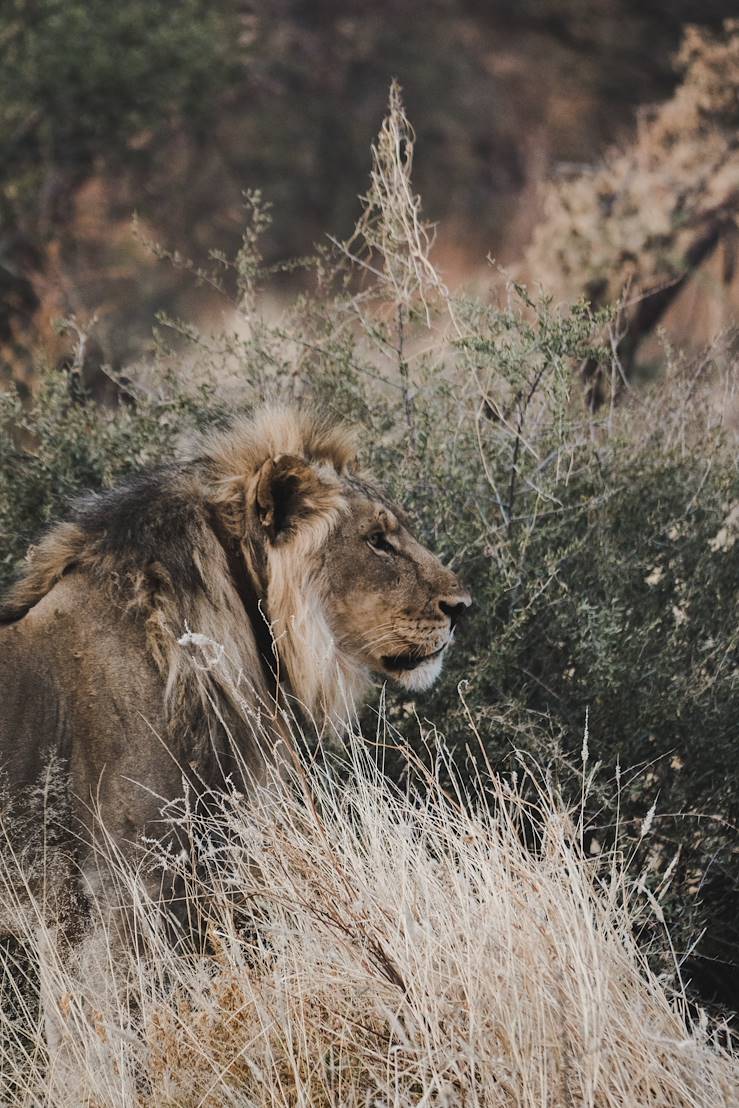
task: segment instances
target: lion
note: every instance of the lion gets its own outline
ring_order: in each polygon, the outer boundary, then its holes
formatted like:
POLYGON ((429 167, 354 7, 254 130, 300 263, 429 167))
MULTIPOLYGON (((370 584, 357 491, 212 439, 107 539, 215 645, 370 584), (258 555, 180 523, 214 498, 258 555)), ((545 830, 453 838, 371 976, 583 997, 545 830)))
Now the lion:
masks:
POLYGON ((93 812, 121 851, 160 827, 163 804, 182 795, 184 775, 195 789, 214 790, 237 778, 257 786, 290 738, 290 718, 322 729, 360 707, 374 679, 390 679, 410 692, 425 690, 438 678, 457 623, 471 601, 455 575, 411 535, 405 516, 358 466, 353 434, 345 426, 304 410, 271 405, 206 440, 197 455, 144 472, 107 491, 86 496, 28 552, 26 567, 0 607, 0 758, 14 796, 33 790, 51 760, 64 767, 69 810, 77 844, 93 839, 93 812))

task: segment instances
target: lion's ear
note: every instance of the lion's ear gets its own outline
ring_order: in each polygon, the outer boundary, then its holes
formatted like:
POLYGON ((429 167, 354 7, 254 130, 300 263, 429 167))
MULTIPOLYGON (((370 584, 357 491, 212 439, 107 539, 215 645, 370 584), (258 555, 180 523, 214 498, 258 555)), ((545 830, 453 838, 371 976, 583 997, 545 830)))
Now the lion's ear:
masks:
POLYGON ((282 455, 264 462, 257 475, 255 493, 255 509, 259 520, 271 542, 276 543, 289 537, 300 525, 327 504, 327 495, 333 491, 326 487, 317 474, 303 459, 292 455, 282 455))

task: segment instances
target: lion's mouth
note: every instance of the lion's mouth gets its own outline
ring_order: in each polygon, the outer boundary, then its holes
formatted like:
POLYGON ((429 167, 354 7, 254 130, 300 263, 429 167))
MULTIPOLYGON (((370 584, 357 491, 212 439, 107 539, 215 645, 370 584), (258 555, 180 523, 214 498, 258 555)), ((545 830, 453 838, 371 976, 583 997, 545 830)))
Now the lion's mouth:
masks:
POLYGON ((419 655, 415 652, 411 652, 394 656, 385 656, 381 659, 383 667, 392 672, 406 672, 411 671, 426 662, 440 655, 446 649, 446 643, 434 651, 424 655, 419 655))

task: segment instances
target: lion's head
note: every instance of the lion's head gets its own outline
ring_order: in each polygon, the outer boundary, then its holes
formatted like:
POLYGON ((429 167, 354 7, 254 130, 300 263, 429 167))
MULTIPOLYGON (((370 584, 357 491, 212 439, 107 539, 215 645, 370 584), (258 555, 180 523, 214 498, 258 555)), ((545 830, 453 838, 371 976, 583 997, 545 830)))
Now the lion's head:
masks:
POLYGON ((374 671, 387 676, 410 690, 424 690, 438 677, 457 622, 471 602, 468 592, 461 587, 455 575, 411 535, 402 513, 369 484, 358 480, 345 482, 344 497, 348 507, 319 552, 320 564, 330 586, 327 595, 328 616, 341 643, 374 671))
MULTIPOLYGON (((427 689, 439 675, 458 620, 470 604, 470 597, 452 572, 411 534, 404 511, 394 505, 359 468, 348 430, 290 410, 271 409, 249 425, 248 435, 268 455, 251 460, 246 478, 245 517, 239 524, 245 561, 261 581, 270 622, 297 695, 313 703, 308 687, 315 691, 315 674, 323 674, 324 695, 334 665, 345 679, 349 677, 352 695, 361 695, 361 684, 368 672, 387 677, 411 691, 427 689)), ((230 467, 238 464, 233 453, 242 431, 236 431, 225 452, 220 445, 215 454, 221 463, 230 454, 230 467)))

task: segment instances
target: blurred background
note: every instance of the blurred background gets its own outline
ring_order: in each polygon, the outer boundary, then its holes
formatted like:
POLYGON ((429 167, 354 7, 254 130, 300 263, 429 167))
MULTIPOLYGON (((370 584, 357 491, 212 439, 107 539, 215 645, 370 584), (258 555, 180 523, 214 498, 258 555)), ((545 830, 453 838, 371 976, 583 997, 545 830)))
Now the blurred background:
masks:
POLYGON ((731 320, 737 300, 733 261, 737 197, 736 121, 739 56, 736 27, 722 24, 737 8, 728 0, 399 0, 267 0, 259 5, 239 0, 125 0, 6 0, 0 11, 0 378, 30 384, 32 351, 43 348, 52 360, 66 356, 53 321, 71 315, 98 320, 85 357, 118 368, 147 350, 154 314, 162 310, 202 321, 215 309, 205 290, 155 259, 142 240, 154 240, 200 263, 212 249, 235 252, 243 229, 242 190, 258 188, 273 206, 274 221, 264 244, 268 264, 308 253, 328 232, 346 236, 356 219, 391 78, 398 78, 417 137, 415 180, 428 218, 439 223, 434 259, 450 286, 488 279, 489 257, 562 296, 614 300, 635 279, 641 288, 671 287, 650 306, 643 334, 664 321, 683 340, 702 342, 731 320), (687 77, 693 95, 676 100, 687 77), (685 289, 687 271, 701 276, 685 289))

